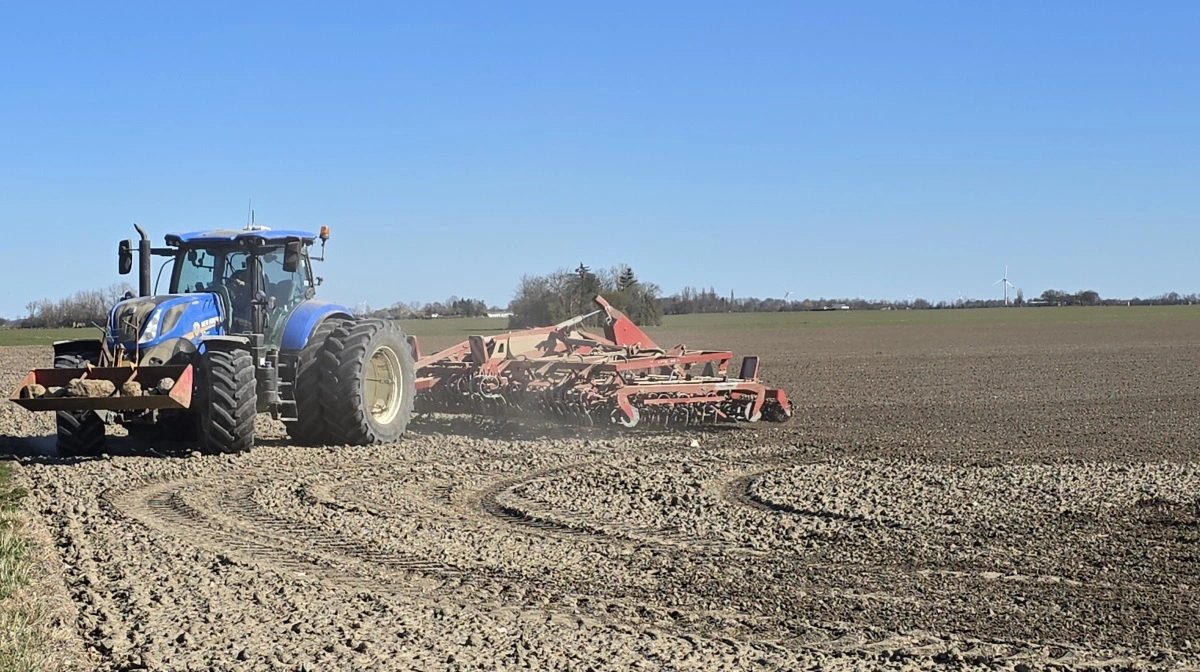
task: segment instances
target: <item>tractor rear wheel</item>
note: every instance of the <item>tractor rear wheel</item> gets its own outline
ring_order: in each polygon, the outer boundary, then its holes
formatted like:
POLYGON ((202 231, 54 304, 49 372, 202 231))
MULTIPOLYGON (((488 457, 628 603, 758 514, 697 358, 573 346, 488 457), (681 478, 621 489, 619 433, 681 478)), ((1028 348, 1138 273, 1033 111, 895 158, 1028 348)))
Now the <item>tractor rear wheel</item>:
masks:
POLYGON ((390 322, 375 320, 362 320, 343 323, 330 334, 320 357, 322 373, 322 398, 331 440, 336 443, 354 445, 395 441, 402 436, 411 417, 415 394, 415 366, 409 345, 402 330, 390 322))
POLYGON ((202 355, 197 370, 194 399, 198 400, 197 411, 196 439, 200 449, 205 452, 237 453, 250 450, 254 443, 257 390, 254 361, 250 353, 244 349, 209 350, 202 355))
POLYGON ((330 318, 318 325, 297 357, 293 388, 296 404, 297 420, 285 423, 289 435, 293 441, 305 445, 317 445, 328 443, 331 437, 328 426, 327 415, 322 403, 322 370, 319 360, 320 355, 330 334, 344 322, 340 319, 330 318))
MULTIPOLYGON (((102 453, 105 445, 105 423, 96 412, 90 411, 56 411, 57 437, 57 446, 60 456, 94 456, 102 453)), ((76 354, 60 354, 54 358, 54 369, 73 369, 84 368, 89 362, 89 358, 76 354)))

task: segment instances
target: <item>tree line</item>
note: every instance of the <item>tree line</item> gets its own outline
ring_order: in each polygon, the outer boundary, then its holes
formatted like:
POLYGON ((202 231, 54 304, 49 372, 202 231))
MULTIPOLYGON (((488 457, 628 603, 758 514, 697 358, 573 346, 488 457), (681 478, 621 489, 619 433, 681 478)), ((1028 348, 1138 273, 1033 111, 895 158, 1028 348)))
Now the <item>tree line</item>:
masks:
POLYGON ((29 328, 62 328, 98 326, 102 327, 107 324, 109 311, 128 292, 133 290, 127 283, 116 283, 102 289, 80 290, 67 297, 56 300, 44 299, 29 302, 26 306, 27 316, 14 321, 2 320, 0 324, 29 328))
POLYGON ((489 307, 485 302, 476 299, 464 298, 453 295, 443 301, 423 302, 416 301, 410 302, 399 301, 386 308, 373 310, 365 303, 359 305, 353 312, 358 317, 371 317, 389 319, 423 319, 449 317, 486 317, 489 313, 502 312, 501 308, 493 306, 489 307))
MULTIPOLYGON (((438 302, 398 302, 387 308, 374 310, 364 303, 354 309, 356 315, 395 319, 461 317, 484 317, 490 314, 507 312, 509 329, 551 325, 595 309, 592 299, 599 293, 639 325, 659 325, 663 315, 733 312, 779 312, 853 309, 858 310, 943 309, 1004 307, 1004 299, 967 299, 931 301, 919 297, 900 300, 877 300, 858 298, 757 298, 718 294, 714 288, 703 289, 687 286, 677 293, 663 296, 658 285, 640 280, 632 268, 624 264, 605 270, 593 271, 582 263, 573 271, 562 269, 543 276, 525 275, 518 283, 507 311, 479 300, 454 296, 438 302)), ((126 283, 117 283, 102 289, 82 290, 59 300, 43 299, 26 304, 27 316, 13 320, 0 318, 0 326, 34 328, 105 326, 110 309, 133 289, 126 283)), ((1169 292, 1145 298, 1104 298, 1094 290, 1067 291, 1050 289, 1029 300, 1019 289, 1009 305, 1018 307, 1128 305, 1200 305, 1200 293, 1169 292)))
POLYGON ((661 323, 662 311, 659 302, 661 290, 656 284, 640 281, 630 265, 622 265, 606 270, 593 271, 582 263, 573 271, 562 269, 545 276, 526 275, 521 278, 510 306, 509 328, 515 329, 555 324, 571 317, 592 312, 596 308, 592 300, 602 294, 609 303, 640 325, 657 325, 661 323))

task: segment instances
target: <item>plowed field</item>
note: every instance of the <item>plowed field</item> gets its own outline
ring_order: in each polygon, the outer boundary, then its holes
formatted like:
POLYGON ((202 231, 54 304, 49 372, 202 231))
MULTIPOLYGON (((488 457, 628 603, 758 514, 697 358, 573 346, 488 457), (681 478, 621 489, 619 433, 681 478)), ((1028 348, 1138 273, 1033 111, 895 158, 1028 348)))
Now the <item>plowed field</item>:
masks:
MULTIPOLYGON (((985 666, 999 669, 1200 667, 1200 316, 1186 310, 1152 321, 1077 321, 1064 310, 1045 320, 985 323, 905 322, 712 330, 660 329, 658 340, 761 354, 766 381, 786 389, 797 410, 792 422, 703 431, 621 432, 530 425, 502 426, 443 416, 421 418, 402 441, 388 446, 309 448, 288 446, 281 427, 261 417, 258 448, 238 456, 191 455, 177 446, 114 438, 104 459, 66 460, 54 456, 52 419, 6 404, 0 409, 5 451, 18 457, 33 509, 62 562, 62 586, 73 607, 80 669, 167 669, 882 669, 985 666)), ((0 347, 0 377, 7 392, 27 369, 49 362, 49 347, 0 347)))

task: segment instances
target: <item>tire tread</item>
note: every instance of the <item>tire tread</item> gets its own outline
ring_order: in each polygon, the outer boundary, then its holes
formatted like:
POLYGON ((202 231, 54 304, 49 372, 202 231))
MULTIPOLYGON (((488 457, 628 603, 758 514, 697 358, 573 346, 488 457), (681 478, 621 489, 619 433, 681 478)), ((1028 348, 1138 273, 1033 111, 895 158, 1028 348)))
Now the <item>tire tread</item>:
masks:
POLYGON ((323 373, 321 383, 330 437, 334 442, 350 445, 361 445, 396 440, 402 435, 411 417, 415 393, 412 355, 402 331, 390 323, 379 320, 357 320, 343 323, 330 334, 321 353, 320 360, 323 373), (381 339, 392 342, 401 363, 402 389, 401 407, 392 425, 381 427, 373 421, 365 402, 364 380, 367 358, 374 350, 372 346, 381 339))
POLYGON ((328 425, 329 412, 325 407, 325 396, 322 392, 323 373, 320 357, 328 337, 345 321, 337 318, 330 318, 321 323, 315 330, 299 354, 295 365, 297 369, 293 386, 297 411, 297 420, 285 423, 290 438, 297 443, 305 445, 321 445, 329 442, 332 435, 328 425))
POLYGON ((254 361, 249 352, 244 350, 210 350, 201 357, 200 374, 197 379, 198 395, 201 405, 197 441, 201 450, 211 452, 236 453, 250 450, 254 443, 257 395, 254 361))

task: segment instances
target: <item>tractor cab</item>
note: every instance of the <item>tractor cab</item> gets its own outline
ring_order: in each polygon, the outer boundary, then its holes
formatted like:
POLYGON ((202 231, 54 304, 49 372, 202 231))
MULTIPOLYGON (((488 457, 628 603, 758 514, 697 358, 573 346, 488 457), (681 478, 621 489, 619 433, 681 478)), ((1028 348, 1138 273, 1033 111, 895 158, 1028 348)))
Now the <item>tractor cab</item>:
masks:
MULTIPOLYGON (((140 250, 139 296, 129 295, 112 309, 108 333, 108 351, 125 353, 133 361, 165 363, 180 358, 205 338, 226 335, 253 335, 264 350, 281 350, 289 330, 302 330, 306 320, 291 323, 298 309, 315 296, 315 284, 310 261, 323 259, 324 244, 330 236, 326 226, 318 233, 253 226, 238 230, 222 230, 169 234, 165 237, 166 247, 152 248, 144 232, 140 250), (150 255, 169 258, 159 270, 155 286, 151 292, 150 255), (323 247, 321 258, 310 258, 309 248, 319 239, 323 247), (168 285, 163 293, 164 272, 168 285)), ((134 254, 132 241, 121 242, 118 269, 123 275, 132 271, 134 254)))
POLYGON ((167 236, 167 244, 176 249, 171 268, 169 294, 176 295, 207 293, 217 294, 221 308, 221 325, 227 334, 250 333, 263 334, 268 348, 279 348, 288 318, 301 303, 315 295, 315 284, 307 249, 317 237, 310 233, 295 231, 274 231, 258 228, 234 232, 221 231, 167 236))

